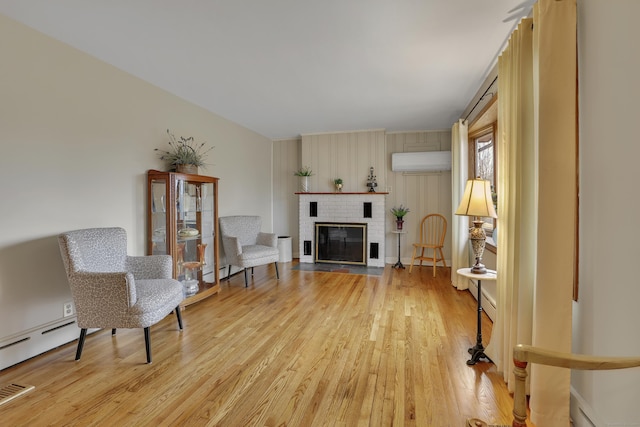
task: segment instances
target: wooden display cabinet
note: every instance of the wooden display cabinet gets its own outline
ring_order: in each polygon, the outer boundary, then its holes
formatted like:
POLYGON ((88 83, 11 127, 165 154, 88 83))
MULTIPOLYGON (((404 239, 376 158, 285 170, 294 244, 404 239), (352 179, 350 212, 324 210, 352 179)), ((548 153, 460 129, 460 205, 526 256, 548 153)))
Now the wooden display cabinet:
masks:
POLYGON ((181 305, 183 307, 197 302, 218 292, 220 288, 219 278, 218 217, 217 195, 218 191, 218 178, 199 175, 149 170, 147 174, 147 254, 170 254, 173 259, 173 277, 183 283, 185 298, 181 305))

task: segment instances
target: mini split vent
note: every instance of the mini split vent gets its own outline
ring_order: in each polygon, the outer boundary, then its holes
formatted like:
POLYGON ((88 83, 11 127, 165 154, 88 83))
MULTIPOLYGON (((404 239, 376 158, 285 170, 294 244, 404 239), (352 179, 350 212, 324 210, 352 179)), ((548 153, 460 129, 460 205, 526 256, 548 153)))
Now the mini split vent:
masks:
POLYGON ((451 151, 430 151, 428 152, 412 152, 392 153, 392 171, 397 172, 418 172, 441 171, 451 170, 451 151))

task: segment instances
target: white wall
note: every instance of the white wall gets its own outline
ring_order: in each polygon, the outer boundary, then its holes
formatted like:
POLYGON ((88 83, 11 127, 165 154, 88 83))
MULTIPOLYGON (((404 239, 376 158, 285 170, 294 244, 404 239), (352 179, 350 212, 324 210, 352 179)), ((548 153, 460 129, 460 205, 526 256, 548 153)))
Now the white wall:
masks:
MULTIPOLYGON (((638 216, 639 211, 637 170, 640 151, 637 126, 640 115, 640 57, 638 53, 640 2, 636 0, 578 0, 579 91, 580 128, 580 220, 579 301, 574 304, 574 352, 603 355, 640 355, 639 313, 640 283, 637 271, 639 231, 638 216)), ((640 396, 640 369, 599 373, 575 372, 572 377, 573 390, 589 408, 597 425, 640 425, 640 417, 637 406, 640 396)))
POLYGON ((290 236, 292 239, 292 254, 293 258, 298 258, 298 198, 294 193, 299 191, 299 180, 294 176, 294 172, 298 169, 301 162, 301 138, 296 138, 292 139, 280 140, 273 141, 273 176, 274 232, 281 236, 290 236))
MULTIPOLYGON (((0 84, 0 309, 0 347, 24 336, 30 339, 8 350, 0 350, 0 369, 28 357, 33 349, 47 350, 35 342, 44 336, 38 330, 62 323, 62 304, 71 299, 56 241, 57 233, 77 228, 121 225, 128 231, 130 254, 144 254, 145 214, 145 174, 147 170, 165 168, 153 149, 166 147, 166 129, 170 128, 178 136, 192 136, 215 146, 207 159, 213 164, 200 173, 220 177, 219 207, 221 215, 241 213, 262 215, 266 229, 272 228, 271 141, 266 138, 193 105, 121 71, 0 15, 0 56, 2 62, 0 84)), ((46 335, 48 348, 77 337, 78 329, 74 326, 46 335)))

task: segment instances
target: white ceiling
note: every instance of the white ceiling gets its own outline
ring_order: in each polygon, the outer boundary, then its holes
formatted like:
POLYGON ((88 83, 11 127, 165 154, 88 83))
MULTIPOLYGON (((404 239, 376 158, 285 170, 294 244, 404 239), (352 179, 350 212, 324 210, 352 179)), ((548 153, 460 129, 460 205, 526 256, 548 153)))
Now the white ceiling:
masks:
POLYGON ((270 138, 285 138, 311 133, 384 128, 388 131, 433 130, 448 129, 458 119, 479 89, 494 64, 508 37, 520 18, 529 14, 531 0, 161 0, 0 0, 1 13, 79 49, 157 86, 270 138))

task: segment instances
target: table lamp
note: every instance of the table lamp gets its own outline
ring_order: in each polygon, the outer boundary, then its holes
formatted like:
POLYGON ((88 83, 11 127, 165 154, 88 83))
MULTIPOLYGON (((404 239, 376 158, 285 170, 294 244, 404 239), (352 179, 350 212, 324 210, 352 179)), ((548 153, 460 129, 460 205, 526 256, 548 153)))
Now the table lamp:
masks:
POLYGON ((483 274, 487 272, 486 268, 481 262, 484 251, 486 238, 486 234, 483 227, 483 217, 498 218, 492 202, 490 181, 477 178, 467 181, 463 196, 455 214, 475 217, 473 221, 474 226, 470 231, 470 238, 474 255, 476 261, 475 265, 471 268, 471 272, 477 274, 483 274))

